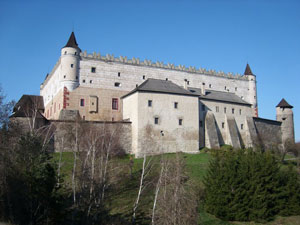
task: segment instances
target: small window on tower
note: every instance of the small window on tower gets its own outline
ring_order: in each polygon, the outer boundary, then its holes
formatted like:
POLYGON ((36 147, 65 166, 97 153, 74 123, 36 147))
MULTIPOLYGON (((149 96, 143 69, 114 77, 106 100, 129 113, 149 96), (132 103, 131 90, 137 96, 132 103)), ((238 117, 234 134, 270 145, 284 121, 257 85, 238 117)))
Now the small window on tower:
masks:
POLYGON ((224 113, 226 113, 227 109, 228 108, 224 107, 224 113))
POLYGON ((232 110, 232 114, 234 114, 235 109, 233 107, 232 110))
POLYGON ((224 90, 227 90, 227 87, 225 85, 224 90))
POLYGON ((85 79, 83 79, 82 82, 85 83, 85 79))
POLYGON ((77 52, 75 52, 74 55, 77 55, 77 52))
POLYGON ((225 126, 225 123, 223 121, 222 123, 222 127, 224 130, 225 126))
POLYGON ((67 52, 67 51, 65 51, 64 53, 66 56, 67 52))
POLYGON ((119 71, 118 73, 118 77, 120 77, 121 73, 119 71))
POLYGON ((159 119, 160 118, 156 117, 154 119, 154 124, 158 124, 159 123, 159 119))
POLYGON ((166 78, 166 81, 168 81, 168 78, 166 78))
POLYGON ((213 87, 211 86, 213 85, 209 84, 209 88, 213 87))
POLYGON ((80 106, 82 106, 83 108, 85 101, 84 103, 84 99, 80 99, 80 106))
POLYGON ((235 91, 237 91, 237 87, 235 87, 235 91))
POLYGON ((64 75, 64 78, 66 78, 66 75, 64 75))
POLYGON ((113 98, 112 101, 112 109, 114 110, 118 110, 118 99, 117 98, 113 98))
POLYGON ((152 100, 148 100, 148 107, 152 107, 152 100))
POLYGON ((241 116, 242 112, 242 109, 239 109, 239 113, 241 116))
POLYGON ((78 80, 78 76, 76 76, 76 80, 78 80))
POLYGON ((92 67, 91 70, 92 73, 95 73, 96 71, 96 67, 92 67))
POLYGON ((178 107, 178 102, 174 102, 174 108, 177 109, 178 107))
POLYGON ((115 82, 114 85, 116 87, 121 87, 121 83, 117 82, 115 82))
POLYGON ((94 83, 92 82, 94 81, 90 80, 90 84, 94 83))
POLYGON ((244 126, 245 125, 241 124, 241 130, 243 130, 244 126))
POLYGON ((71 64, 71 68, 73 68, 73 66, 75 65, 71 64))
POLYGON ((143 75, 142 79, 145 80, 145 75, 143 75))
POLYGON ((182 125, 183 121, 183 119, 179 119, 178 121, 180 126, 182 125))

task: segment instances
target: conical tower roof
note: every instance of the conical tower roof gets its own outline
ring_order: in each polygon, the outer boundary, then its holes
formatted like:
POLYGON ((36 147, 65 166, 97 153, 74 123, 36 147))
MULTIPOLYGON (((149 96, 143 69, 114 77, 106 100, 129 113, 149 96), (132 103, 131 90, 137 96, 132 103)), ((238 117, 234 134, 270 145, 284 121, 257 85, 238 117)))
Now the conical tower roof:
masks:
POLYGON ((67 43, 64 47, 71 47, 80 49, 78 46, 75 36, 74 32, 72 32, 67 43))
POLYGON ((244 74, 245 75, 254 75, 252 72, 250 67, 248 63, 247 62, 246 68, 244 74))
POLYGON ((283 98, 276 107, 285 108, 293 108, 293 106, 292 106, 288 103, 287 102, 284 98, 283 98))

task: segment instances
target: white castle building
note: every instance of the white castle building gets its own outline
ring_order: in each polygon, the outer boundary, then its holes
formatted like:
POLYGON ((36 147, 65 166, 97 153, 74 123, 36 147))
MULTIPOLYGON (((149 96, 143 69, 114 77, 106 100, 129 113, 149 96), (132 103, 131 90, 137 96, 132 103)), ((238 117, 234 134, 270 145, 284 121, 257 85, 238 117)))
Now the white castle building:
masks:
POLYGON ((110 121, 119 122, 126 121, 131 123, 131 153, 138 155, 144 152, 146 141, 159 143, 164 152, 182 151, 187 152, 198 152, 201 147, 217 148, 225 144, 231 145, 236 148, 243 147, 251 147, 261 142, 277 143, 282 144, 289 140, 294 141, 294 130, 292 106, 283 99, 277 106, 277 121, 258 118, 256 77, 252 72, 248 63, 243 75, 185 66, 147 60, 142 61, 138 58, 116 57, 109 55, 103 56, 98 53, 89 54, 78 47, 73 31, 67 43, 61 50, 61 56, 51 72, 40 86, 40 94, 43 99, 44 107, 42 113, 47 120, 58 121, 65 119, 67 112, 76 112, 84 121, 110 121))

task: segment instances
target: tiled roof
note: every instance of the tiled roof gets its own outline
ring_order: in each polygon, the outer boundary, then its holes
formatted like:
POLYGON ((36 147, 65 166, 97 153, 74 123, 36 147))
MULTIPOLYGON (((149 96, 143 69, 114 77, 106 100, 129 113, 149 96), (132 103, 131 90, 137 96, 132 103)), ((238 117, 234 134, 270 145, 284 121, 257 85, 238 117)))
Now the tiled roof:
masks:
POLYGON ((64 47, 71 47, 80 49, 78 46, 75 36, 74 32, 72 32, 67 43, 64 47))
POLYGON ((143 92, 153 92, 171 94, 185 95, 192 96, 198 96, 198 94, 194 93, 191 92, 177 85, 170 81, 164 80, 154 79, 150 78, 148 79, 140 85, 130 92, 122 97, 123 98, 134 93, 138 91, 143 92))
POLYGON ((288 103, 287 102, 284 98, 280 101, 280 103, 275 107, 286 108, 293 108, 293 106, 292 106, 288 103))
POLYGON ((246 68, 244 74, 245 75, 254 75, 252 72, 250 67, 248 63, 247 62, 246 68))
POLYGON ((217 91, 211 90, 206 90, 205 96, 201 94, 201 89, 197 88, 189 88, 190 91, 196 94, 198 94, 200 99, 214 100, 217 101, 227 102, 241 104, 247 105, 251 105, 251 104, 245 101, 234 93, 217 91))

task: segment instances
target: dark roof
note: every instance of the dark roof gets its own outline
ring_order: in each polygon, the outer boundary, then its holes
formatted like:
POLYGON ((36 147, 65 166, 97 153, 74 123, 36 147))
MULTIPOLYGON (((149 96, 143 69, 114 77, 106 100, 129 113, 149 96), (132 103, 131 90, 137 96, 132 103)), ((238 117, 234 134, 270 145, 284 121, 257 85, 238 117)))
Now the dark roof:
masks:
POLYGON ((201 89, 197 88, 189 88, 190 91, 196 94, 198 94, 200 99, 204 99, 218 101, 225 102, 234 103, 238 104, 251 105, 251 104, 245 101, 235 94, 234 93, 217 91, 211 90, 206 90, 205 95, 202 95, 201 93, 201 89))
POLYGON ((244 74, 245 75, 254 75, 252 72, 250 67, 248 63, 247 62, 246 68, 244 74))
POLYGON ((78 46, 75 36, 74 32, 72 32, 67 43, 64 47, 71 47, 80 49, 78 46))
POLYGON ((198 96, 198 94, 194 93, 191 92, 177 85, 170 81, 164 80, 155 79, 149 78, 144 82, 133 90, 122 97, 123 98, 134 93, 138 91, 141 92, 153 92, 171 94, 185 95, 192 96, 198 96))
POLYGON ((43 98, 42 96, 28 95, 23 95, 20 99, 16 104, 13 109, 13 115, 12 113, 11 117, 31 117, 32 115, 35 110, 40 113, 37 114, 38 117, 43 117, 43 115, 41 114, 44 110, 44 105, 43 98))
POLYGON ((288 103, 287 102, 284 98, 280 101, 280 103, 275 107, 286 108, 293 108, 293 106, 292 106, 288 103))

